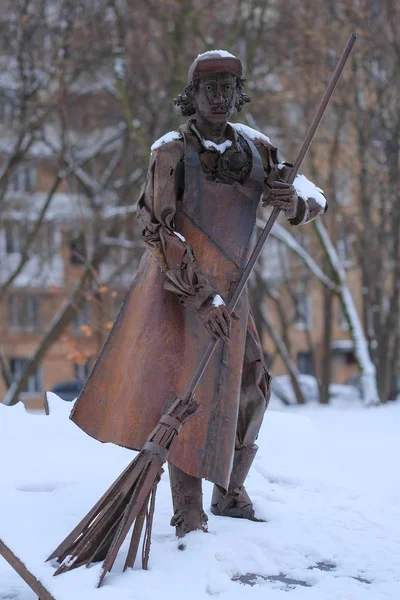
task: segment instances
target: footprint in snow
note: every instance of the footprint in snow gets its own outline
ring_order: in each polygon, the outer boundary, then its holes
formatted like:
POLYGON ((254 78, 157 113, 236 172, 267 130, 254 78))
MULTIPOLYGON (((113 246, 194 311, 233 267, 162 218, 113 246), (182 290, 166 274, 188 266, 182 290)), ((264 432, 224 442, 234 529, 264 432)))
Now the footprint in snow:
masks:
POLYGON ((38 493, 51 492, 63 485, 56 482, 41 482, 35 483, 31 482, 33 483, 21 484, 17 485, 15 489, 19 491, 26 492, 33 492, 38 493))
POLYGON ((283 573, 279 573, 278 575, 270 575, 270 576, 251 573, 247 573, 242 575, 236 575, 232 577, 232 581, 239 582, 243 584, 252 586, 260 584, 264 581, 268 583, 279 583, 283 584, 282 589, 293 589, 298 586, 305 587, 312 587, 312 585, 305 581, 291 578, 283 573))
POLYGON ((0 600, 13 600, 17 599, 20 595, 20 593, 18 592, 8 592, 3 593, 0 593, 0 600))

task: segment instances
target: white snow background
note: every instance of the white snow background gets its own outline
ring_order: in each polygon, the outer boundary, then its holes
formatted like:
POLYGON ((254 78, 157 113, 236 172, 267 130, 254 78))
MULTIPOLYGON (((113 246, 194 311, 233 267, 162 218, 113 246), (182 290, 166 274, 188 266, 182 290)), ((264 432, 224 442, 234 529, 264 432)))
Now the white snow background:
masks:
MULTIPOLYGON (((163 476, 158 488, 149 570, 136 569, 122 573, 129 537, 123 546, 113 569, 100 589, 95 588, 101 566, 83 567, 53 579, 54 566, 44 561, 134 457, 133 452, 108 444, 102 444, 87 436, 68 419, 72 405, 50 394, 50 416, 28 415, 21 405, 6 407, 0 404, 0 537, 26 564, 58 600, 152 600, 156 598, 195 600, 213 597, 223 600, 250 600, 282 598, 286 600, 317 600, 400 599, 400 402, 368 410, 360 404, 337 403, 331 406, 284 407, 273 402, 267 413, 259 439, 260 449, 248 479, 247 488, 254 501, 257 515, 267 521, 259 523, 209 516, 209 533, 195 532, 186 537, 187 545, 185 552, 178 550, 173 528, 169 525, 172 509, 167 471, 163 476), (241 577, 245 584, 231 578, 241 577)), ((33 600, 36 596, 0 556, 0 600, 33 600)), ((204 483, 205 508, 209 507, 212 485, 204 483)))

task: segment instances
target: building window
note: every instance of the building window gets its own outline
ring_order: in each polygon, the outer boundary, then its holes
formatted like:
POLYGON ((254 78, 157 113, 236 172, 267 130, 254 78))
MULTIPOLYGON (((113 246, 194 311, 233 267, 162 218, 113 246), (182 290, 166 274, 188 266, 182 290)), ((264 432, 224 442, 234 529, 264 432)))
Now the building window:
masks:
POLYGON ((84 234, 81 232, 77 232, 70 241, 69 245, 70 247, 70 263, 73 265, 81 265, 85 264, 86 260, 86 243, 84 234))
POLYGON ((19 253, 21 250, 22 244, 21 227, 19 223, 15 222, 9 222, 5 224, 6 246, 6 254, 19 253))
MULTIPOLYGON (((47 260, 53 258, 56 251, 56 237, 57 231, 55 223, 42 223, 42 225, 34 241, 32 249, 33 249, 34 253, 47 260)), ((8 221, 4 223, 6 247, 6 253, 9 254, 20 253, 22 250, 25 239, 26 241, 27 226, 23 227, 21 223, 16 221, 8 221)))
POLYGON ((87 379, 91 370, 91 363, 90 359, 85 363, 87 364, 79 364, 75 363, 74 366, 75 378, 84 381, 87 379))
POLYGON ((40 328, 40 299, 38 295, 20 294, 12 294, 8 296, 8 319, 10 330, 17 331, 38 331, 40 328))
POLYGON ((297 364, 299 371, 303 374, 314 375, 314 369, 311 352, 307 351, 299 351, 297 354, 297 364))
POLYGON ((338 168, 335 173, 336 179, 336 194, 338 199, 338 203, 342 206, 347 206, 351 205, 352 199, 352 188, 351 184, 352 180, 352 176, 351 172, 347 169, 343 168, 338 168))
MULTIPOLYGON (((43 391, 42 380, 42 376, 41 369, 37 368, 33 374, 29 378, 26 386, 22 392, 29 393, 39 393, 43 391)), ((28 362, 28 359, 24 358, 10 358, 9 361, 11 374, 14 381, 18 381, 21 377, 22 373, 28 362)))
POLYGON ((287 249, 280 241, 274 238, 270 238, 270 243, 268 247, 268 251, 263 258, 262 265, 262 277, 272 284, 276 284, 284 281, 287 279, 289 271, 289 263, 287 249))
POLYGON ((331 345, 332 350, 334 354, 341 363, 341 364, 352 365, 356 364, 357 360, 355 355, 354 342, 348 339, 343 340, 334 340, 331 345))
POLYGON ((12 124, 20 115, 20 107, 17 99, 3 97, 0 101, 0 119, 2 123, 7 126, 12 124))
POLYGON ((111 303, 111 318, 113 322, 114 322, 118 315, 121 309, 124 300, 126 296, 126 291, 117 290, 113 290, 111 293, 112 302, 111 303))
POLYGON ((352 233, 348 230, 347 226, 342 226, 338 231, 337 250, 340 261, 344 267, 344 268, 348 269, 354 266, 354 262, 353 255, 354 254, 353 247, 354 237, 352 233))
POLYGON ((339 328, 345 331, 350 329, 349 328, 348 320, 341 304, 340 302, 339 307, 339 328))
POLYGON ((312 322, 312 316, 311 297, 308 293, 303 290, 298 292, 295 299, 296 305, 296 310, 295 325, 296 329, 301 330, 310 330, 312 322))
POLYGON ((56 251, 55 237, 56 233, 56 225, 53 223, 43 223, 37 236, 34 243, 34 251, 42 258, 46 260, 53 258, 56 251))
POLYGON ((90 327, 91 317, 91 305, 87 302, 75 315, 72 322, 72 329, 75 335, 83 335, 85 327, 90 327))
POLYGON ((345 353, 345 364, 348 365, 353 365, 357 364, 357 359, 354 352, 352 351, 345 353))
POLYGON ((34 192, 36 188, 36 169, 33 165, 27 164, 23 164, 25 165, 20 165, 15 168, 10 179, 8 187, 9 191, 18 192, 34 192))

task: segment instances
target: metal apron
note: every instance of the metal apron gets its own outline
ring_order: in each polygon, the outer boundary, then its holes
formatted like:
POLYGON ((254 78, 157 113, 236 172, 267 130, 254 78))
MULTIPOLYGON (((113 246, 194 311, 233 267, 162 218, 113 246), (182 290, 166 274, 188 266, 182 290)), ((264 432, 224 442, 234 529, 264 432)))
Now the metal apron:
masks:
MULTIPOLYGON (((185 135, 185 189, 181 206, 176 215, 176 229, 189 241, 202 272, 227 303, 230 296, 241 275, 253 248, 256 215, 265 176, 261 158, 252 141, 246 138, 252 153, 252 166, 250 176, 243 186, 237 182, 232 185, 212 182, 204 178, 195 141, 192 135, 185 135)), ((247 291, 244 291, 235 311, 240 320, 232 322, 232 336, 227 344, 220 344, 212 358, 195 394, 200 406, 198 410, 188 421, 175 441, 170 457, 171 462, 189 474, 206 478, 227 488, 233 459, 241 386, 243 364, 249 308, 247 291)), ((198 318, 193 315, 192 332, 196 334, 196 356, 193 366, 200 361, 205 344, 210 338, 198 318)))

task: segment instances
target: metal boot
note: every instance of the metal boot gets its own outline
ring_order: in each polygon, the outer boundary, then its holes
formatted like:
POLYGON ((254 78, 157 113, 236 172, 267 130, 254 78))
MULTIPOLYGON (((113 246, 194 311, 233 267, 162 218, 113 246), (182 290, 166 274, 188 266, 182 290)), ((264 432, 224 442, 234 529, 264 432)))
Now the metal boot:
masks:
POLYGON ((244 447, 239 450, 235 450, 233 466, 228 491, 226 494, 220 487, 214 485, 214 487, 211 504, 211 511, 214 515, 221 516, 226 516, 236 518, 242 518, 254 521, 260 521, 255 516, 252 502, 243 484, 245 480, 258 449, 257 444, 250 447, 244 447))
POLYGON ((174 512, 174 514, 171 520, 171 525, 176 527, 176 535, 179 539, 191 531, 200 530, 207 532, 207 524, 208 518, 203 510, 202 495, 202 483, 201 479, 188 475, 177 467, 168 463, 174 512))

